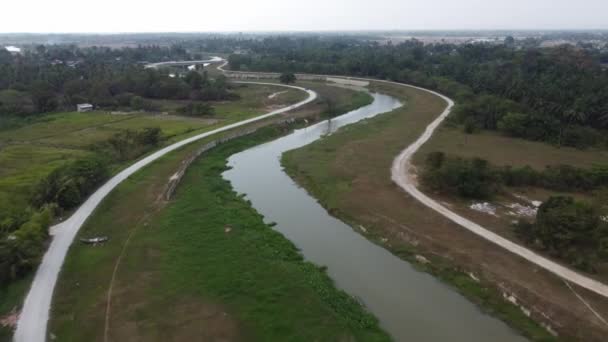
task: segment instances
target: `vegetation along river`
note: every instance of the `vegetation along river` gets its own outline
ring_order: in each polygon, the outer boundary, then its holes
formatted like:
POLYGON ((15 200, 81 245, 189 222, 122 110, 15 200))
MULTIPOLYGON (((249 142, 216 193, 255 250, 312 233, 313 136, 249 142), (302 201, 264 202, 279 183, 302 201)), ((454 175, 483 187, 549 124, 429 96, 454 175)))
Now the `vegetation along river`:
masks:
POLYGON ((295 131, 289 135, 231 156, 228 164, 233 168, 223 174, 238 193, 245 194, 255 208, 269 222, 277 222, 275 228, 300 248, 305 258, 316 264, 327 266, 327 272, 339 288, 356 297, 379 319, 382 326, 398 341, 525 341, 517 333, 502 322, 486 314, 454 290, 427 274, 416 270, 408 263, 400 259, 356 232, 349 226, 332 216, 312 197, 295 183, 283 170, 280 164, 280 157, 284 152, 304 146, 341 127, 395 109, 402 105, 396 98, 380 94, 373 94, 374 103, 328 121, 324 121, 309 127, 295 131))

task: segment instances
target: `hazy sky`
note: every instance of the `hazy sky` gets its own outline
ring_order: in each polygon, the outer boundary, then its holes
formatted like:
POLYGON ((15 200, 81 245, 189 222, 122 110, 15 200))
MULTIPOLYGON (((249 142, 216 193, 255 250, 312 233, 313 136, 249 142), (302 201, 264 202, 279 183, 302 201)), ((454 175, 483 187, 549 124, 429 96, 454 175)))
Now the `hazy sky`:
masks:
POLYGON ((116 32, 219 31, 286 31, 395 29, 608 29, 608 0, 214 0, 171 0, 162 2, 158 0, 2 0, 1 8, 0 32, 116 32))

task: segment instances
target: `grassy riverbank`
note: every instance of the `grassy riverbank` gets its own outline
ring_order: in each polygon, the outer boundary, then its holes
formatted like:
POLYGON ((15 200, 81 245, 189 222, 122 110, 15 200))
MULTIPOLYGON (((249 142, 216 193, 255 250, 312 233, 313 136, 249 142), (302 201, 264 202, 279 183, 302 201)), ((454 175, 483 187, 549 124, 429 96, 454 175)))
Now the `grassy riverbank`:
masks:
MULTIPOLYGON (((118 113, 100 112, 78 113, 74 112, 49 114, 21 121, 10 127, 4 127, 0 131, 0 228, 4 229, 0 234, 0 238, 6 238, 15 219, 31 214, 27 210, 31 203, 37 185, 51 173, 57 169, 81 159, 98 155, 100 146, 116 135, 131 131, 155 127, 159 128, 162 139, 161 144, 153 148, 159 148, 190 136, 217 128, 301 101, 308 95, 303 91, 271 85, 236 85, 235 93, 241 97, 233 101, 212 102, 216 114, 200 117, 192 117, 147 113, 118 113), (271 93, 284 92, 269 99, 271 93)), ((0 285, 0 340, 9 340, 12 333, 11 312, 17 312, 28 289, 33 274, 25 274, 24 278, 0 285)), ((133 158, 121 161, 110 159, 110 173, 115 173, 134 162, 133 158)), ((21 264, 26 264, 32 260, 28 259, 21 264)), ((30 245, 29 254, 34 249, 30 245)), ((167 112, 171 112, 171 108, 167 108, 167 112)), ((11 250, 7 246, 4 251, 11 250)))
MULTIPOLYGON (((505 300, 494 284, 486 281, 486 272, 473 268, 479 251, 467 249, 466 239, 478 240, 457 228, 400 191, 390 180, 390 168, 393 159, 399 151, 417 138, 428 124, 442 111, 445 104, 437 97, 413 89, 378 85, 381 91, 405 99, 406 106, 391 113, 345 127, 333 134, 308 146, 286 153, 282 161, 288 173, 334 215, 356 227, 366 227, 364 235, 406 260, 418 265, 420 269, 429 272, 451 285, 464 295, 492 314, 504 320, 531 339, 537 341, 545 341, 554 339, 549 333, 524 314, 521 309, 505 300), (448 248, 456 249, 467 258, 468 263, 461 263, 448 248), (466 270, 475 269, 482 282, 473 279, 466 270), (421 253, 431 262, 419 262, 421 253), (447 244, 441 243, 444 238, 447 244)), ((484 245, 484 253, 494 253, 496 247, 484 245)), ((494 267, 492 260, 483 259, 490 267, 494 267)))
MULTIPOLYGON (((87 341, 103 340, 107 319, 109 340, 163 341, 203 339, 246 340, 290 340, 299 341, 322 340, 388 340, 387 335, 379 329, 375 318, 368 313, 352 298, 336 289, 324 271, 305 261, 290 242, 267 226, 247 201, 235 194, 228 183, 221 178, 227 158, 230 154, 286 133, 289 127, 272 126, 257 133, 225 144, 205 154, 189 168, 173 199, 167 203, 159 199, 168 180, 183 161, 205 142, 194 144, 166 156, 130 178, 111 193, 81 230, 79 237, 107 235, 111 241, 96 248, 75 243, 70 250, 55 293, 49 330, 60 340, 87 341), (113 287, 110 315, 106 316, 107 293, 110 283, 113 287)), ((313 115, 322 111, 324 106, 316 104, 300 111, 313 115)))

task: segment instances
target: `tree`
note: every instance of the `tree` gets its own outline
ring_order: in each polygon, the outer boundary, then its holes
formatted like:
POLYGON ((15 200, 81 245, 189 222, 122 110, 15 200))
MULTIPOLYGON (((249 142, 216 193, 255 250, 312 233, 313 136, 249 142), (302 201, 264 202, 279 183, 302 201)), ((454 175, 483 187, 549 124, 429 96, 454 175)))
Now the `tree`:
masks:
POLYGON ((9 89, 0 91, 0 114, 17 115, 27 115, 33 113, 34 109, 34 105, 31 99, 27 93, 15 90, 9 89))
POLYGON ((296 79, 296 76, 292 73, 282 73, 280 76, 280 82, 286 84, 290 84, 295 83, 296 79))
POLYGON ((190 86, 193 90, 199 90, 202 88, 203 78, 198 72, 194 71, 191 71, 186 75, 185 80, 190 86))
POLYGON ((498 123, 498 129, 512 136, 517 137, 525 137, 529 121, 527 114, 510 112, 505 115, 501 119, 498 123))
POLYGON ((32 98, 36 112, 41 113, 49 112, 54 110, 57 108, 58 104, 56 96, 51 86, 47 82, 39 81, 34 83, 31 89, 32 98))
POLYGON ((575 201, 572 197, 554 196, 542 204, 538 211, 536 223, 533 227, 533 235, 541 245, 545 249, 552 255, 561 257, 573 265, 586 270, 592 271, 601 251, 602 241, 606 241, 607 235, 605 229, 601 229, 599 216, 593 206, 581 201, 575 201))

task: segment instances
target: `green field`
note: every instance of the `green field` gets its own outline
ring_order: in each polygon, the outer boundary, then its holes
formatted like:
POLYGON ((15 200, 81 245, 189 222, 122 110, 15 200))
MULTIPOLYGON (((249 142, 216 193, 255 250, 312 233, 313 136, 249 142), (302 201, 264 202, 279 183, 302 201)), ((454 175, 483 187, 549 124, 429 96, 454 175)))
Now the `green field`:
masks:
MULTIPOLYGON (((203 339, 245 340, 340 341, 363 340, 367 341, 388 340, 387 336, 378 328, 376 320, 362 309, 356 301, 335 288, 324 272, 313 265, 305 262, 291 243, 267 226, 247 201, 233 193, 229 184, 220 177, 228 155, 288 132, 277 127, 264 129, 256 134, 227 143, 205 154, 191 166, 172 200, 167 203, 157 201, 158 195, 183 159, 187 158, 202 142, 185 147, 152 164, 123 183, 105 200, 79 233, 80 238, 100 234, 109 235, 111 241, 97 248, 74 243, 68 254, 55 294, 50 330, 60 340, 85 341, 102 340, 104 334, 106 297, 114 268, 124 248, 113 288, 109 335, 114 340, 165 341, 203 339)), ((325 107, 315 104, 300 111, 316 116, 325 107)), ((352 92, 337 89, 342 99, 352 99, 352 92)))
POLYGON ((109 138, 116 133, 129 129, 136 130, 151 127, 159 127, 169 143, 199 133, 264 113, 274 108, 297 102, 305 98, 306 93, 296 90, 291 90, 272 99, 268 99, 269 94, 285 90, 281 87, 250 85, 237 85, 235 91, 241 98, 236 101, 215 103, 216 115, 202 118, 184 117, 171 115, 133 114, 110 114, 106 112, 78 113, 58 113, 43 116, 30 124, 13 129, 0 131, 0 218, 4 209, 11 207, 25 207, 31 195, 33 187, 50 172, 61 165, 90 154, 92 146, 109 138))
POLYGON ((487 160, 494 165, 503 166, 507 165, 516 166, 524 166, 528 165, 538 170, 542 170, 545 166, 563 164, 584 168, 589 168, 595 165, 608 163, 608 150, 599 150, 595 149, 581 150, 569 147, 559 148, 550 144, 509 137, 497 132, 483 131, 473 134, 465 134, 461 127, 455 127, 443 124, 435 133, 429 141, 420 150, 416 155, 416 163, 421 164, 428 152, 442 151, 447 154, 466 158, 479 157, 487 160))

